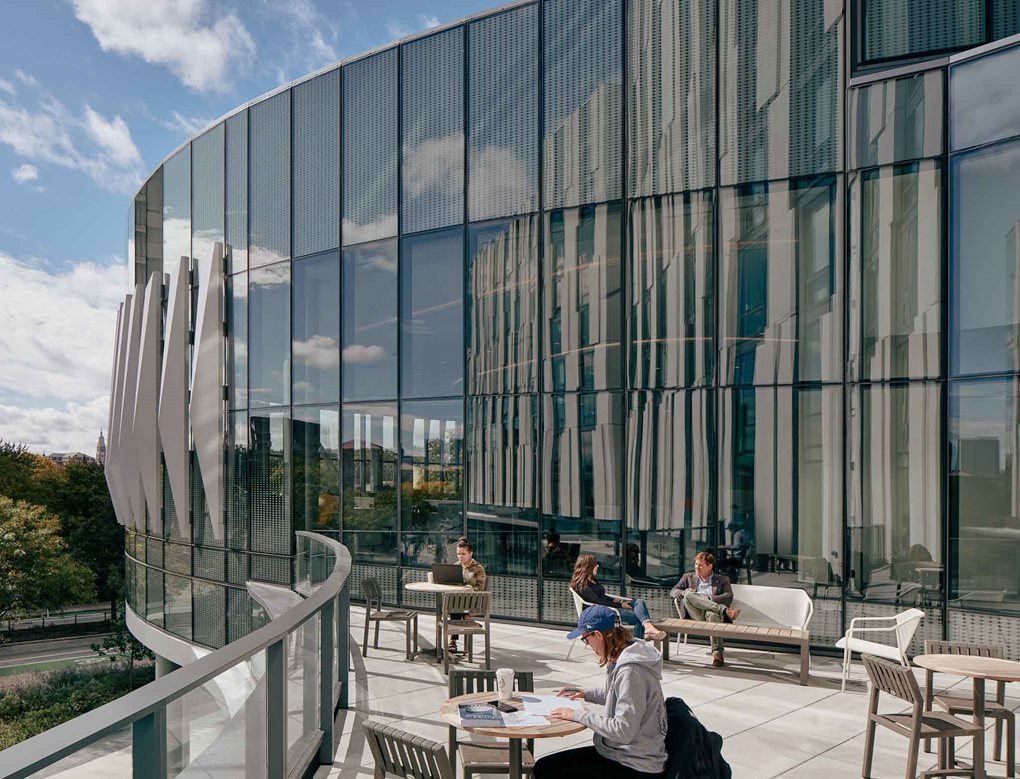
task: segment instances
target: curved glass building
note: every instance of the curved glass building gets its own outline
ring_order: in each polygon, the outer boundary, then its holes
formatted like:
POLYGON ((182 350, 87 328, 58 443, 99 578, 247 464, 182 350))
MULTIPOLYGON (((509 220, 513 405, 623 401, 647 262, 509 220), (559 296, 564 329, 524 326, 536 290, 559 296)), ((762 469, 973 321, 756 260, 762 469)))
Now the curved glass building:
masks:
POLYGON ((703 548, 718 550, 718 568, 743 583, 805 588, 815 600, 812 641, 831 645, 853 616, 893 614, 911 604, 926 609, 918 639, 942 637, 1020 645, 1020 128, 1020 5, 1014 0, 544 0, 516 3, 345 61, 243 105, 167 157, 138 192, 129 218, 135 284, 120 312, 107 470, 119 517, 127 527, 128 604, 137 618, 193 643, 214 648, 247 633, 262 616, 250 597, 250 582, 292 585, 296 529, 339 537, 357 561, 352 581, 374 575, 388 601, 427 608, 432 597, 402 589, 454 554, 451 542, 466 533, 491 576, 496 616, 557 624, 574 619, 566 582, 578 553, 596 553, 607 587, 646 598, 660 617, 670 615, 669 588, 703 548))

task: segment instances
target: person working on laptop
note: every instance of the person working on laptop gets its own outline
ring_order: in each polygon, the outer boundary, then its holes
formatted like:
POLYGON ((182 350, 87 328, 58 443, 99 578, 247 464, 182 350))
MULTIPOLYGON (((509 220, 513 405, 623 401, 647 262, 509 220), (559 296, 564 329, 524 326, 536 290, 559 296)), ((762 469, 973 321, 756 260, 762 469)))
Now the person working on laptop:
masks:
MULTIPOLYGON (((487 587, 487 576, 484 568, 473 556, 473 547, 467 537, 462 537, 457 540, 456 548, 457 558, 462 568, 463 580, 464 584, 476 591, 485 591, 487 587)), ((451 654, 459 652, 457 638, 455 634, 450 640, 448 650, 451 654)), ((459 615, 451 615, 451 617, 463 619, 468 618, 468 614, 459 615)))

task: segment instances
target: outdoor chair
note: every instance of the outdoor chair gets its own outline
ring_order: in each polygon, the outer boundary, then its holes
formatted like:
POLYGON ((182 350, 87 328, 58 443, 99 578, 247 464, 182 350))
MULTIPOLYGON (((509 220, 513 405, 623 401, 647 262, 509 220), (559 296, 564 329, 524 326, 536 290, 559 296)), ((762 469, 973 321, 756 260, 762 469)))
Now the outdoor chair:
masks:
MULTIPOLYGON (((501 742, 469 742, 457 740, 457 728, 451 725, 449 729, 449 741, 448 746, 451 764, 456 774, 457 755, 460 751, 465 778, 478 774, 509 774, 509 751, 506 744, 501 742)), ((494 671, 468 670, 453 669, 449 675, 448 698, 479 692, 492 692, 494 699, 496 694, 496 675, 494 671)), ((515 672, 514 689, 521 692, 534 692, 533 672, 515 672)), ((522 765, 524 773, 531 773, 534 765, 534 739, 528 739, 522 752, 522 765)))
MULTIPOLYGON (((485 655, 484 666, 487 671, 490 667, 490 624, 491 592, 482 592, 449 592, 443 594, 441 614, 441 645, 444 649, 449 646, 449 639, 453 636, 465 635, 469 662, 473 662, 473 646, 472 639, 474 635, 484 635, 485 655)), ((450 651, 443 651, 444 674, 449 672, 450 651)))
POLYGON ((382 779, 393 776, 403 779, 455 779, 455 775, 443 745, 420 736, 414 736, 392 725, 369 720, 365 725, 366 738, 374 758, 375 766, 374 779, 382 779))
MULTIPOLYGON (((1015 777, 1016 718, 1014 713, 1005 702, 1006 683, 999 681, 996 686, 995 699, 985 701, 985 716, 994 720, 994 760, 1002 761, 1003 730, 1006 730, 1006 777, 1015 777)), ((932 710, 933 704, 952 715, 973 716, 973 695, 959 695, 946 692, 934 693, 934 671, 928 670, 926 674, 925 695, 925 710, 932 710)), ((926 640, 925 645, 925 654, 948 654, 1003 659, 1005 654, 1001 646, 937 640, 926 640)), ((925 751, 930 753, 930 741, 926 741, 925 751)))
MULTIPOLYGON (((578 619, 586 606, 596 605, 583 600, 572 587, 567 587, 572 597, 578 619)), ((570 643, 565 660, 569 659, 576 642, 580 639, 575 639, 570 643)), ((621 626, 633 632, 635 626, 624 623, 621 616, 621 626)), ((620 598, 624 600, 631 600, 620 596, 607 593, 610 598, 620 598)), ((613 608, 612 610, 616 612, 619 617, 620 614, 619 609, 613 608)))
POLYGON ((835 646, 843 650, 844 656, 842 670, 841 691, 845 691, 846 682, 849 675, 852 652, 880 657, 899 662, 904 668, 909 666, 906 652, 912 638, 921 620, 925 615, 920 609, 912 608, 894 616, 880 617, 856 617, 851 620, 850 626, 843 637, 836 642, 835 646), (858 637, 863 633, 880 633, 893 634, 896 642, 895 646, 865 639, 858 637), (861 626, 863 623, 884 623, 874 626, 861 626))
POLYGON ((378 649, 380 622, 403 622, 405 627, 405 655, 408 660, 412 659, 414 653, 418 652, 418 613, 414 611, 390 610, 382 610, 382 594, 381 589, 376 579, 372 577, 367 577, 361 580, 362 591, 366 601, 366 607, 364 633, 364 639, 362 645, 362 655, 367 658, 369 627, 370 623, 375 623, 373 647, 378 649), (413 635, 413 654, 412 651, 412 633, 413 635))
POLYGON ((910 739, 907 757, 906 779, 915 779, 921 739, 938 739, 938 769, 921 773, 922 778, 945 776, 971 776, 973 771, 953 768, 949 758, 955 751, 955 737, 983 737, 983 732, 978 726, 947 713, 925 711, 923 696, 911 668, 865 654, 862 658, 866 672, 871 684, 868 717, 866 726, 862 778, 870 777, 874 753, 876 726, 880 725, 910 739), (883 714, 878 713, 880 691, 913 705, 910 712, 883 714))

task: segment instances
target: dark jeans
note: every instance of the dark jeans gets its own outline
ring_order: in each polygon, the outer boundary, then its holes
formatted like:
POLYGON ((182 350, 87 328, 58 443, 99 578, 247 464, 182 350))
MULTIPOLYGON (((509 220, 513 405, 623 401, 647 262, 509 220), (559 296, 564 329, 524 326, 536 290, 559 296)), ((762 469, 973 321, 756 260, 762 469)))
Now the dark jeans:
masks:
POLYGON ((568 779, 575 777, 586 779, 661 779, 666 774, 641 772, 627 767, 615 761, 599 755, 594 746, 566 750, 541 758, 535 763, 533 777, 537 779, 548 777, 555 779, 568 779))
POLYGON ((639 599, 635 599, 630 601, 631 608, 619 608, 621 619, 624 623, 630 624, 635 626, 634 635, 636 639, 644 639, 644 621, 651 620, 645 601, 639 599))

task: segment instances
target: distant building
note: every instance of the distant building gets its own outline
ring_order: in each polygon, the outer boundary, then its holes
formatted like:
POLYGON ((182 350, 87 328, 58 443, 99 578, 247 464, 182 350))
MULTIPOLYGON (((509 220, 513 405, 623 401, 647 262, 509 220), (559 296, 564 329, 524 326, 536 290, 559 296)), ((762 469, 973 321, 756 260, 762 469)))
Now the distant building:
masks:
POLYGON ((47 456, 50 460, 60 465, 66 465, 72 462, 89 463, 95 463, 96 459, 82 452, 71 452, 69 453, 55 452, 47 456))
POLYGON ((106 459, 106 445, 102 430, 101 431, 97 443, 96 454, 95 461, 100 465, 105 465, 106 459))

